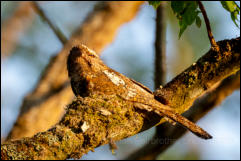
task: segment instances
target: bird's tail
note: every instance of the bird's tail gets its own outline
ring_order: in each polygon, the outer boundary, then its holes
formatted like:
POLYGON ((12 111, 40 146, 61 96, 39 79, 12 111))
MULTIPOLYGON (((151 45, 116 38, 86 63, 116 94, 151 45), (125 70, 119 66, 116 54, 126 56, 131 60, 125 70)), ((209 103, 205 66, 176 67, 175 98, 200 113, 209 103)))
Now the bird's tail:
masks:
POLYGON ((177 113, 172 110, 164 109, 162 110, 166 110, 164 111, 161 110, 163 109, 159 109, 154 111, 159 114, 160 114, 160 113, 165 116, 174 121, 178 123, 185 128, 189 130, 196 135, 204 139, 211 139, 212 137, 211 135, 207 133, 207 132, 197 125, 181 115, 177 113))

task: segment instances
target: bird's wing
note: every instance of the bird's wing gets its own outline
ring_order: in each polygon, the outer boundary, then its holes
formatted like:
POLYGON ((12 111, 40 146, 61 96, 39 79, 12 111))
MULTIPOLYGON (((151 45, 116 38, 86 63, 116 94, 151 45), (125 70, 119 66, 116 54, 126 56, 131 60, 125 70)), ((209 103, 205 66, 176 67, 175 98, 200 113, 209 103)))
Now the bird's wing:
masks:
MULTIPOLYGON (((207 133, 207 132, 197 125, 181 115, 177 113, 171 108, 169 106, 165 106, 164 104, 165 108, 157 107, 154 108, 154 112, 158 114, 159 115, 163 116, 163 115, 172 120, 175 122, 179 123, 180 125, 189 130, 196 135, 204 139, 211 139, 212 137, 211 135, 207 133)), ((131 81, 146 91, 151 94, 153 94, 153 93, 150 89, 138 82, 134 80, 129 78, 131 81)), ((151 103, 151 102, 145 105, 151 106, 157 103, 151 103)), ((148 101, 149 100, 140 101, 142 102, 138 102, 143 104, 143 103, 148 101)), ((158 100, 154 100, 157 101, 160 103, 158 100)), ((139 101, 141 99, 140 97, 139 101)), ((136 97, 138 97, 137 95, 136 97)))
POLYGON ((148 92, 148 93, 153 94, 153 93, 149 88, 138 82, 130 78, 129 78, 132 82, 139 86, 148 92))

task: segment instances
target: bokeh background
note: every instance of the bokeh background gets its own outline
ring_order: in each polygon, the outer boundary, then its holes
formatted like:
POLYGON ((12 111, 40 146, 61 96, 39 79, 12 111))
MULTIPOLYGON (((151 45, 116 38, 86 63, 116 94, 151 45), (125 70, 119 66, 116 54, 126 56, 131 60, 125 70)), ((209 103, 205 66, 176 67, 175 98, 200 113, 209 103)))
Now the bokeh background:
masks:
MULTIPOLYGON (((21 104, 25 95, 33 90, 42 72, 48 63, 50 58, 61 50, 62 45, 47 24, 41 20, 39 16, 35 14, 30 26, 27 31, 22 34, 12 54, 7 57, 1 59, 1 137, 4 138, 8 134, 18 115, 21 104)), ((210 112, 197 123, 210 133, 214 138, 210 140, 202 140, 195 136, 189 132, 166 151, 159 156, 158 159, 240 159, 240 90, 237 90, 220 105, 210 112)), ((110 67, 142 83, 154 91, 153 77, 154 69, 155 14, 155 10, 146 2, 141 8, 137 16, 131 21, 123 25, 119 30, 115 39, 110 45, 106 47, 101 56, 102 60, 110 67)), ((178 40, 178 23, 168 3, 166 10, 167 20, 167 38, 166 42, 167 48, 167 82, 194 62, 203 54, 209 50, 210 46, 205 26, 203 21, 200 29, 193 25, 186 30, 180 40, 178 40)), ((96 2, 46 2, 40 3, 50 20, 59 27, 67 37, 81 24, 96 2)), ((81 159, 124 159, 126 156, 139 148, 150 140, 156 130, 153 128, 130 138, 117 142, 118 148, 114 156, 110 151, 108 145, 96 148, 95 152, 90 152, 81 159)), ((232 21, 228 12, 223 9, 220 2, 204 2, 211 25, 215 39, 220 40, 234 38, 240 35, 240 29, 236 27, 232 21)), ((9 2, 1 1, 1 26, 9 19, 20 2, 9 2)))

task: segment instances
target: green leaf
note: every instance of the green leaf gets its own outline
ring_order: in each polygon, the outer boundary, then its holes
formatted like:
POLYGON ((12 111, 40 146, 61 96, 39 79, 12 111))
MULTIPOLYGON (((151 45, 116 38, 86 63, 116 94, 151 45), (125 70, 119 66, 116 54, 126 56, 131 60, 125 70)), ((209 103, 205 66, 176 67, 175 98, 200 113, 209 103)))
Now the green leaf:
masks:
POLYGON ((175 13, 179 13, 183 11, 184 10, 185 2, 183 1, 172 1, 171 3, 171 7, 174 12, 175 13))
POLYGON ((195 2, 188 2, 186 6, 185 11, 183 15, 184 24, 185 22, 187 25, 191 25, 195 20, 198 14, 198 11, 196 11, 197 7, 197 3, 195 2))
POLYGON ((224 9, 225 8, 227 11, 232 12, 233 12, 237 10, 238 9, 237 4, 233 1, 221 1, 221 3, 224 9))
POLYGON ((238 5, 233 1, 221 1, 221 3, 224 9, 226 9, 229 13, 230 11, 231 18, 232 20, 238 28, 239 28, 239 27, 236 21, 238 21, 238 16, 240 13, 240 9, 238 5))
POLYGON ((182 20, 180 21, 179 22, 180 29, 179 34, 179 40, 180 38, 185 30, 186 30, 187 26, 182 20))
POLYGON ((194 11, 188 11, 190 12, 186 12, 183 16, 183 18, 184 22, 188 25, 192 25, 190 24, 194 23, 195 20, 198 14, 198 12, 194 11))
POLYGON ((157 9, 161 2, 162 1, 148 1, 149 5, 151 5, 156 9, 157 9))
POLYGON ((180 29, 179 34, 179 39, 188 26, 193 24, 195 21, 196 20, 198 25, 201 25, 201 19, 197 17, 200 12, 199 10, 198 12, 198 3, 195 1, 172 1, 171 3, 171 7, 174 13, 179 21, 179 25, 180 29))
POLYGON ((201 26, 201 20, 199 16, 197 16, 196 19, 196 25, 199 29, 201 26))
POLYGON ((240 13, 236 12, 232 12, 231 14, 231 18, 237 27, 239 28, 238 24, 236 23, 237 17, 237 15, 240 13))

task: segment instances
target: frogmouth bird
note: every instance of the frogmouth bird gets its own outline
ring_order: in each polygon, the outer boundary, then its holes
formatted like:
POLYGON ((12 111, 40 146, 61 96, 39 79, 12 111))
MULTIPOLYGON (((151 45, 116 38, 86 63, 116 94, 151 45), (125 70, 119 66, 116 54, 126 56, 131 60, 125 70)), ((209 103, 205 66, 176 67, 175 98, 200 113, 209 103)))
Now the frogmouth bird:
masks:
POLYGON ((124 101, 128 101, 133 103, 134 107, 140 109, 154 112, 159 115, 168 118, 167 120, 171 122, 176 122, 189 130, 198 136, 205 139, 209 139, 213 137, 205 131, 194 123, 179 114, 172 108, 156 100, 151 90, 139 83, 121 74, 106 66, 95 52, 90 49, 84 45, 80 45, 72 48, 68 56, 67 63, 68 75, 70 78, 71 86, 75 96, 87 97, 93 95, 114 95, 119 97, 124 101))

